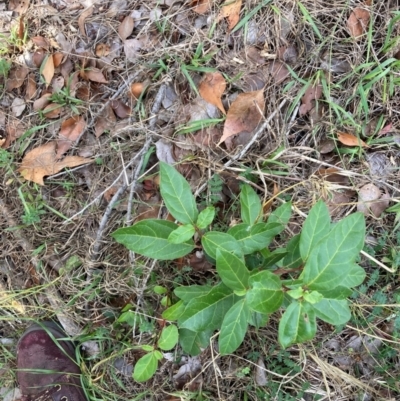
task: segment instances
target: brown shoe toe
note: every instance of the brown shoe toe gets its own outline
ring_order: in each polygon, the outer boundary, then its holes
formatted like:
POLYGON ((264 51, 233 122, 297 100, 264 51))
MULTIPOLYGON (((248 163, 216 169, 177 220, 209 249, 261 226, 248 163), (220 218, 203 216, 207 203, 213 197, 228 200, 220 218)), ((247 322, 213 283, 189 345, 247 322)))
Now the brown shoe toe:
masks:
POLYGON ((45 322, 40 325, 36 324, 32 326, 24 333, 19 342, 17 348, 17 377, 19 382, 22 395, 25 400, 39 401, 52 400, 57 401, 61 400, 66 401, 88 401, 81 386, 80 379, 81 370, 75 361, 75 348, 72 342, 66 339, 66 335, 59 326, 52 322, 45 322))

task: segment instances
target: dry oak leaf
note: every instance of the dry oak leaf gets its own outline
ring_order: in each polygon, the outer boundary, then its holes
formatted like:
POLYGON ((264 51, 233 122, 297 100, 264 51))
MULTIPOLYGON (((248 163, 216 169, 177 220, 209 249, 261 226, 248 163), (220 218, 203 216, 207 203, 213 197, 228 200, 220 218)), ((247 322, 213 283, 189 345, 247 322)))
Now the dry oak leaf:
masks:
POLYGON ((41 68, 41 74, 43 75, 45 82, 47 88, 49 86, 54 75, 54 70, 55 70, 53 57, 52 55, 48 55, 44 60, 42 63, 41 68))
POLYGON ((349 146, 357 146, 368 147, 368 146, 364 141, 357 137, 351 134, 340 132, 338 132, 337 135, 338 136, 338 140, 343 144, 349 146))
POLYGON ((25 179, 36 183, 40 185, 44 185, 44 177, 53 175, 59 172, 66 167, 70 168, 93 162, 91 159, 76 156, 67 156, 62 160, 56 160, 56 141, 51 141, 28 152, 24 157, 18 170, 25 179))
POLYGON ((108 83, 102 72, 97 68, 93 67, 88 69, 80 71, 80 74, 83 79, 88 80, 99 83, 104 83, 104 84, 108 83))
POLYGON ((351 13, 347 21, 347 26, 350 34, 353 38, 358 39, 367 31, 368 26, 370 19, 370 12, 368 9, 360 7, 355 7, 351 13))
POLYGON ((221 96, 222 96, 226 88, 226 82, 222 74, 218 72, 214 72, 212 73, 206 73, 203 79, 200 83, 199 88, 199 92, 202 98, 208 102, 215 106, 224 114, 227 114, 221 100, 221 96))
POLYGON ((256 91, 239 94, 235 100, 229 108, 224 126, 223 134, 218 144, 219 145, 227 139, 242 132, 252 132, 257 127, 263 116, 265 107, 263 89, 256 91))
POLYGON ((315 105, 315 101, 319 99, 321 97, 322 93, 322 85, 318 84, 314 84, 314 85, 309 86, 305 92, 301 100, 302 101, 302 105, 300 106, 299 111, 300 116, 302 116, 306 114, 311 111, 314 107, 315 105))
POLYGON ((70 118, 69 118, 62 123, 57 142, 57 151, 56 158, 58 159, 62 157, 73 145, 84 131, 86 127, 86 122, 83 116, 75 116, 70 118))
POLYGON ((134 19, 130 16, 126 16, 119 26, 118 31, 120 37, 122 41, 124 41, 132 34, 134 27, 134 19))
POLYGON ((25 79, 29 72, 28 68, 24 66, 19 66, 16 68, 11 69, 8 79, 6 81, 6 90, 9 91, 21 87, 25 79))
POLYGON ((94 9, 93 5, 83 11, 79 17, 78 22, 79 29, 83 37, 86 37, 85 24, 85 19, 92 15, 94 9))
POLYGON ((210 10, 211 6, 211 0, 192 0, 191 5, 193 7, 193 11, 197 13, 198 14, 204 14, 210 10))
POLYGON ((217 22, 224 18, 227 18, 228 22, 228 31, 231 31, 236 25, 239 21, 240 17, 240 12, 242 4, 242 0, 229 0, 222 6, 219 16, 218 14, 217 22))

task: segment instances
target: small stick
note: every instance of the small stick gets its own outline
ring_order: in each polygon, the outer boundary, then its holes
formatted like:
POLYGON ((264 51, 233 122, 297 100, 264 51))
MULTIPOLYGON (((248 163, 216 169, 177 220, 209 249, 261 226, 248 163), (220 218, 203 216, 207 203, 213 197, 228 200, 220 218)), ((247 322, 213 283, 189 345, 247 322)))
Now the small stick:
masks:
POLYGON ((372 256, 365 252, 366 251, 361 250, 360 253, 367 258, 374 262, 379 266, 386 270, 387 271, 391 273, 395 273, 397 271, 394 269, 392 269, 387 266, 381 262, 376 259, 372 256))

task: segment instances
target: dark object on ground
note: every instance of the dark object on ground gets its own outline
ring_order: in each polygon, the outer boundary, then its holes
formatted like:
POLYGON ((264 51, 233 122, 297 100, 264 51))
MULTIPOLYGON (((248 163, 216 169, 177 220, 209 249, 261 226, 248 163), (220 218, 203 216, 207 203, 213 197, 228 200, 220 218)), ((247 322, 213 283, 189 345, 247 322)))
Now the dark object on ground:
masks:
POLYGON ((88 401, 81 386, 80 379, 81 370, 75 361, 75 347, 71 341, 66 340, 66 335, 60 327, 54 322, 44 322, 40 324, 34 324, 24 333, 19 342, 17 348, 17 376, 24 401, 88 401))

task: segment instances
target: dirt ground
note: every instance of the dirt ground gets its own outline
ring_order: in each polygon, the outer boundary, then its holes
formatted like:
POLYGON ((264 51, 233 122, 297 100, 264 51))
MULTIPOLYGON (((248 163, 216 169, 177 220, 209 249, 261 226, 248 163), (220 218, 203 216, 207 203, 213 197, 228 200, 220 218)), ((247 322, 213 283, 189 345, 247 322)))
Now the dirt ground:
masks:
POLYGON ((14 0, 0 3, 0 231, 0 386, 2 394, 15 387, 15 347, 19 337, 32 321, 56 318, 81 346, 78 356, 90 400, 399 400, 400 288, 398 269, 400 262, 399 202, 400 130, 400 1, 244 0, 221 1, 209 0, 97 0, 14 0), (200 204, 218 206, 218 224, 224 228, 236 223, 240 183, 249 182, 264 201, 266 213, 289 199, 293 204, 293 217, 278 246, 298 232, 310 208, 320 198, 327 203, 334 222, 358 210, 366 214, 367 234, 361 263, 368 277, 351 297, 352 320, 340 328, 321 323, 315 340, 282 350, 277 341, 277 316, 271 318, 266 328, 250 331, 237 353, 222 358, 214 341, 196 359, 183 354, 179 347, 165 354, 154 377, 146 383, 136 383, 132 377, 133 365, 143 353, 136 346, 150 343, 162 326, 163 301, 154 286, 162 286, 171 291, 179 284, 195 284, 213 280, 215 268, 195 257, 163 264, 135 255, 116 243, 109 234, 144 218, 166 216, 159 191, 158 160, 173 164, 188 180, 200 204), (135 311, 135 322, 120 319, 122 311, 135 311))

